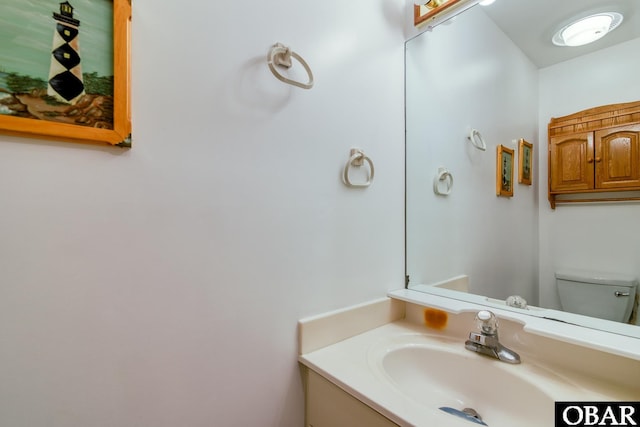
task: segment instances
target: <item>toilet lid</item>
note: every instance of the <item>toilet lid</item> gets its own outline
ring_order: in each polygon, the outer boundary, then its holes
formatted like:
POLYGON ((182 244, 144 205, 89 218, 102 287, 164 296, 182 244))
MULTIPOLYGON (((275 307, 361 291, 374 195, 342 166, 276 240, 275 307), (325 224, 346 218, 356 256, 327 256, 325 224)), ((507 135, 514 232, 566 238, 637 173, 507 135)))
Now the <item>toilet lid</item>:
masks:
POLYGON ((613 273, 606 273, 589 271, 567 270, 555 272, 555 277, 558 279, 579 282, 616 286, 632 287, 637 285, 637 278, 628 275, 613 273))

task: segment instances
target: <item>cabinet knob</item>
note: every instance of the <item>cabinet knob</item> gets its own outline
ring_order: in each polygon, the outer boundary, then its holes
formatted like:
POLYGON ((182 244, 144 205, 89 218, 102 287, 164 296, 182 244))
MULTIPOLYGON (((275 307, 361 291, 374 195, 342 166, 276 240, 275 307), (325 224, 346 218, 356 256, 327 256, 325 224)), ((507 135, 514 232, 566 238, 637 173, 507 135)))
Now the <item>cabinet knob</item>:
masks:
POLYGON ((587 161, 589 163, 593 163, 594 159, 593 161, 593 158, 588 158, 587 161))
POLYGON ((602 158, 600 157, 596 157, 596 162, 601 162, 602 160, 602 158))

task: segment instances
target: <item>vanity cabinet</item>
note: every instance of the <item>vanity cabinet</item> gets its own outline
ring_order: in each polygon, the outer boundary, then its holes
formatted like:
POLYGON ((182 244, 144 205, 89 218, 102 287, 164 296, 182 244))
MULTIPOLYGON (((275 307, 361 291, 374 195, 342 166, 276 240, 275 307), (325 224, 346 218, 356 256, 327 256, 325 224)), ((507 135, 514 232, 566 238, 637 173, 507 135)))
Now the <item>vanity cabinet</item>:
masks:
POLYGON ((389 420, 381 414, 341 389, 315 372, 309 369, 305 369, 306 388, 305 399, 305 427, 351 427, 356 426, 379 427, 399 427, 399 425, 389 420))
POLYGON ((549 200, 553 209, 556 203, 606 201, 640 200, 640 102, 617 104, 594 108, 560 118, 553 118, 549 124, 549 200), (576 194, 582 196, 566 198, 562 196, 576 194), (621 196, 618 192, 637 192, 621 196))

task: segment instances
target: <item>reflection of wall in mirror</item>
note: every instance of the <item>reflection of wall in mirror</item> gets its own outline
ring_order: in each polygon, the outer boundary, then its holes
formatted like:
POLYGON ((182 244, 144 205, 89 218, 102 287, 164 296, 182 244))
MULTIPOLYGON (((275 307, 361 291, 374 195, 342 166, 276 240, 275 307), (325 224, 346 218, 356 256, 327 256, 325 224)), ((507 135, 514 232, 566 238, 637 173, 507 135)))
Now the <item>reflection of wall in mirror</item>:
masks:
POLYGON ((475 7, 452 22, 407 44, 407 271, 413 283, 431 283, 464 273, 469 275, 469 291, 503 299, 512 294, 520 294, 533 305, 560 309, 554 274, 560 268, 580 268, 591 265, 602 270, 631 274, 640 278, 640 228, 636 226, 640 204, 570 205, 551 212, 546 201, 547 173, 547 124, 550 118, 605 104, 640 100, 640 80, 636 77, 640 64, 640 38, 585 56, 532 72, 529 60, 519 55, 512 43, 475 7), (496 146, 496 141, 525 137, 540 148, 531 153, 529 176, 535 179, 530 187, 520 186, 518 197, 497 209, 495 203, 478 196, 485 190, 488 175, 495 183, 496 165, 457 137, 466 127, 479 128, 490 145, 496 146), (419 181, 431 182, 428 173, 443 162, 457 172, 457 196, 444 202, 419 195, 419 181), (534 117, 533 131, 524 131, 528 117, 534 117), (604 217, 608 227, 596 227, 604 217), (499 254, 497 248, 512 248, 499 254), (520 104, 530 104, 525 112, 520 104), (500 255, 508 259, 496 263, 500 255), (509 97, 495 95, 508 92, 509 97))
MULTIPOLYGON (((563 206, 552 212, 541 191, 540 198, 540 305, 553 308, 561 308, 554 278, 555 271, 564 268, 607 271, 625 274, 640 278, 640 263, 637 256, 640 251, 640 229, 637 225, 637 219, 640 215, 640 203, 616 203, 563 206), (606 220, 606 227, 593 226, 606 220)), ((539 123, 540 134, 546 136, 546 128, 550 118, 564 115, 602 105, 640 100, 640 82, 637 71, 640 67, 640 37, 603 50, 540 70, 539 123)), ((538 150, 540 169, 538 180, 539 189, 547 189, 547 150, 538 150)), ((546 144, 546 137, 541 141, 546 144)))
MULTIPOLYGON (((501 164, 496 162, 496 150, 500 142, 524 137, 533 141, 537 140, 537 105, 528 101, 537 98, 537 69, 503 32, 499 30, 480 8, 475 7, 460 15, 449 25, 443 25, 407 43, 406 72, 406 100, 407 140, 406 157, 407 187, 407 273, 410 277, 409 285, 433 283, 462 274, 469 274, 469 292, 505 299, 511 294, 519 294, 534 305, 537 301, 537 238, 535 225, 537 213, 535 193, 528 188, 507 203, 496 196, 497 181, 501 178, 501 164), (446 200, 438 199, 425 185, 432 181, 431 173, 444 163, 456 175, 456 192, 446 200), (477 150, 467 138, 470 129, 478 129, 487 143, 487 151, 477 150)), ((513 189, 513 156, 508 169, 506 184, 513 189)))

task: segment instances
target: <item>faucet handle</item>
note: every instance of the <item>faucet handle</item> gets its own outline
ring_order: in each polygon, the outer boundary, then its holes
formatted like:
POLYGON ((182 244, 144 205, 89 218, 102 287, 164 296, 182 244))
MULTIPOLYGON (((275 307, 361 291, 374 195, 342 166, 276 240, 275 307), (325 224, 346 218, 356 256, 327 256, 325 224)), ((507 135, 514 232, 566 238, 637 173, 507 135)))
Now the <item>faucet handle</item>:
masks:
POLYGON ((476 318, 477 328, 484 334, 489 335, 496 335, 498 327, 498 321, 495 315, 490 311, 486 310, 482 310, 477 313, 476 318))

